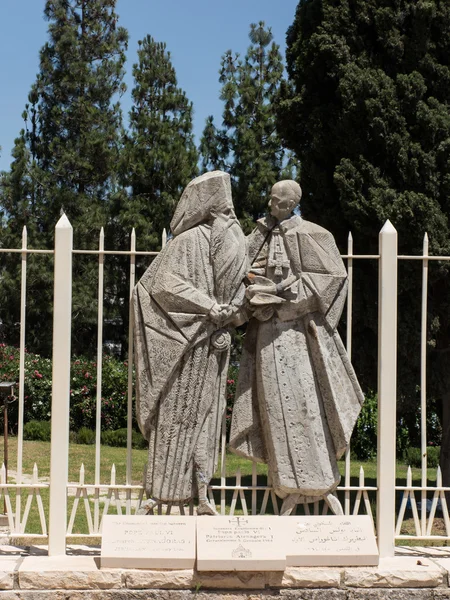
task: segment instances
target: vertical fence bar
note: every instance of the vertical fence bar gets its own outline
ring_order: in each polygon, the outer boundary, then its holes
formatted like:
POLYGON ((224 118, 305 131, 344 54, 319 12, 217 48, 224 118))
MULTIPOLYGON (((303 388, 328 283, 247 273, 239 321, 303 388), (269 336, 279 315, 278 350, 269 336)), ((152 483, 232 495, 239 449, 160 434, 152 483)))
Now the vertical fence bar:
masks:
POLYGON ((429 245, 427 232, 425 233, 423 243, 422 279, 422 293, 421 336, 421 375, 420 379, 421 401, 421 482, 422 489, 421 496, 421 532, 422 536, 426 536, 427 524, 427 508, 426 503, 427 497, 427 493, 425 489, 427 485, 427 415, 426 398, 427 394, 426 383, 426 377, 427 359, 426 355, 427 339, 427 305, 428 271, 428 253, 429 245))
MULTIPOLYGON (((353 254, 353 240, 351 232, 349 232, 347 253, 348 257, 347 272, 348 270, 348 284, 347 307, 346 349, 350 361, 352 354, 352 304, 353 300, 352 296, 353 288, 353 260, 351 257, 353 254)), ((350 475, 351 466, 350 455, 350 443, 345 452, 345 487, 348 488, 351 482, 350 475)), ((346 488, 345 495, 344 513, 350 516, 350 491, 346 488)))
POLYGON ((257 485, 257 464, 254 460, 252 463, 252 488, 253 486, 252 493, 251 514, 256 516, 257 512, 257 491, 255 488, 257 485))
MULTIPOLYGON (((98 290, 98 322, 97 345, 97 379, 96 402, 96 435, 95 458, 95 471, 94 482, 96 486, 100 486, 100 462, 101 440, 102 377, 103 335, 103 307, 104 285, 104 230, 102 226, 100 233, 99 240, 98 290)), ((99 487, 96 487, 94 496, 95 500, 94 507, 94 530, 96 533, 99 529, 99 487)))
MULTIPOLYGON (((20 319, 20 338, 19 361, 19 383, 18 416, 17 453, 17 469, 16 484, 22 484, 23 456, 24 394, 25 362, 25 340, 26 318, 26 296, 27 274, 27 230, 24 226, 22 234, 21 276, 20 319)), ((21 488, 18 487, 16 493, 15 531, 22 533, 21 522, 21 488)))
POLYGON ((51 433, 50 498, 49 523, 49 556, 64 555, 67 524, 67 492, 68 472, 70 383, 71 329, 72 289, 72 259, 73 235, 72 226, 64 213, 55 226, 54 279, 53 351, 52 386, 51 433))
MULTIPOLYGON (((128 343, 128 381, 127 396, 127 454, 126 477, 126 484, 131 486, 132 478, 132 435, 133 395, 133 354, 134 346, 133 333, 134 329, 133 324, 133 304, 132 300, 134 287, 135 287, 136 239, 135 229, 133 228, 131 233, 130 246, 131 253, 130 258, 130 280, 129 303, 129 320, 128 343)), ((127 504, 126 511, 128 515, 131 510, 131 505, 127 497, 127 504)))
POLYGON ((395 522, 396 447, 396 384, 397 348, 397 232, 388 219, 379 234, 379 252, 378 331, 378 434, 377 453, 378 457, 377 470, 377 533, 380 558, 394 556, 395 522))
POLYGON ((220 475, 221 487, 220 498, 221 496, 220 505, 220 514, 225 516, 226 512, 226 490, 223 488, 226 484, 226 418, 227 410, 225 405, 225 409, 222 417, 221 430, 221 438, 220 461, 220 475))
POLYGON ((162 249, 166 246, 167 242, 167 233, 165 228, 163 229, 162 238, 162 249))

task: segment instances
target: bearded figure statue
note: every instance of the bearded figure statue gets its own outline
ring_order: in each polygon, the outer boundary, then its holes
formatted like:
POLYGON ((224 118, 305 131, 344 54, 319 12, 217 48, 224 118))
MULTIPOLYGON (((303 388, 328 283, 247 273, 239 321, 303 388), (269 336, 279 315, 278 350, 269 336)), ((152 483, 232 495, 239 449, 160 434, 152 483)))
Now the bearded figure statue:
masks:
POLYGON ((146 504, 147 512, 158 503, 184 503, 198 496, 198 514, 216 514, 215 506, 207 499, 207 487, 217 466, 221 427, 226 404, 225 392, 230 351, 230 327, 241 324, 245 319, 242 308, 245 294, 244 279, 249 269, 245 238, 234 213, 229 174, 214 170, 191 181, 182 194, 171 223, 172 237, 153 262, 135 288, 133 301, 134 305, 137 414, 139 426, 149 445, 145 490, 149 500, 146 504))

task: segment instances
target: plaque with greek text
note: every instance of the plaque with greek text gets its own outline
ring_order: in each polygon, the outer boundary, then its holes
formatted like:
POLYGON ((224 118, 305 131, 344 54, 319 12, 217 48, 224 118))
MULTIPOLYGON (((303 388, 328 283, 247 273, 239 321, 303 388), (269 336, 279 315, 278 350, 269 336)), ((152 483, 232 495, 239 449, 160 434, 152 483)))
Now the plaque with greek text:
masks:
POLYGON ((103 517, 102 530, 101 567, 120 568, 161 568, 168 569, 193 568, 195 563, 195 529, 196 517, 190 516, 130 515, 123 516, 116 515, 107 515, 103 517))
POLYGON ((197 519, 197 570, 202 571, 269 571, 284 570, 286 563, 285 551, 281 543, 280 532, 278 524, 279 516, 216 516, 214 517, 203 517, 197 519))

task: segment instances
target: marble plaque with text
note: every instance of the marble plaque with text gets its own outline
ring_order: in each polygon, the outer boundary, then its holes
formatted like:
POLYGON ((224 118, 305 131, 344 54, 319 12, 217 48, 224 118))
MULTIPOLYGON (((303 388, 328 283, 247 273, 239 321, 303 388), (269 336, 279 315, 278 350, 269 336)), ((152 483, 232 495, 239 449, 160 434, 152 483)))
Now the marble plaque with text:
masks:
POLYGON ((166 569, 193 568, 195 563, 195 557, 196 517, 190 516, 132 515, 122 516, 118 515, 107 515, 103 517, 102 530, 101 567, 120 568, 162 568, 166 569))
POLYGON ((283 533, 283 544, 287 557, 287 566, 378 566, 379 559, 378 550, 371 518, 367 515, 351 516, 332 515, 330 516, 295 516, 279 517, 280 527, 283 533))
POLYGON ((278 525, 279 517, 275 516, 215 516, 197 518, 197 571, 269 571, 284 570, 286 565, 286 555, 280 535, 280 530, 278 525))

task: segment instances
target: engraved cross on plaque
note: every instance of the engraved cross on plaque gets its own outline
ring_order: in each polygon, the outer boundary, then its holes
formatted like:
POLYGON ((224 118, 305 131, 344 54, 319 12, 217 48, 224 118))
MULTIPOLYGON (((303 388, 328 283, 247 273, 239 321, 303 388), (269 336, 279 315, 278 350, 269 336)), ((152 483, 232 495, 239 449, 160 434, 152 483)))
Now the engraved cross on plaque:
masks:
POLYGON ((248 519, 245 519, 241 517, 238 516, 228 520, 230 523, 235 524, 239 527, 240 527, 242 522, 242 524, 246 524, 248 523, 248 519))

